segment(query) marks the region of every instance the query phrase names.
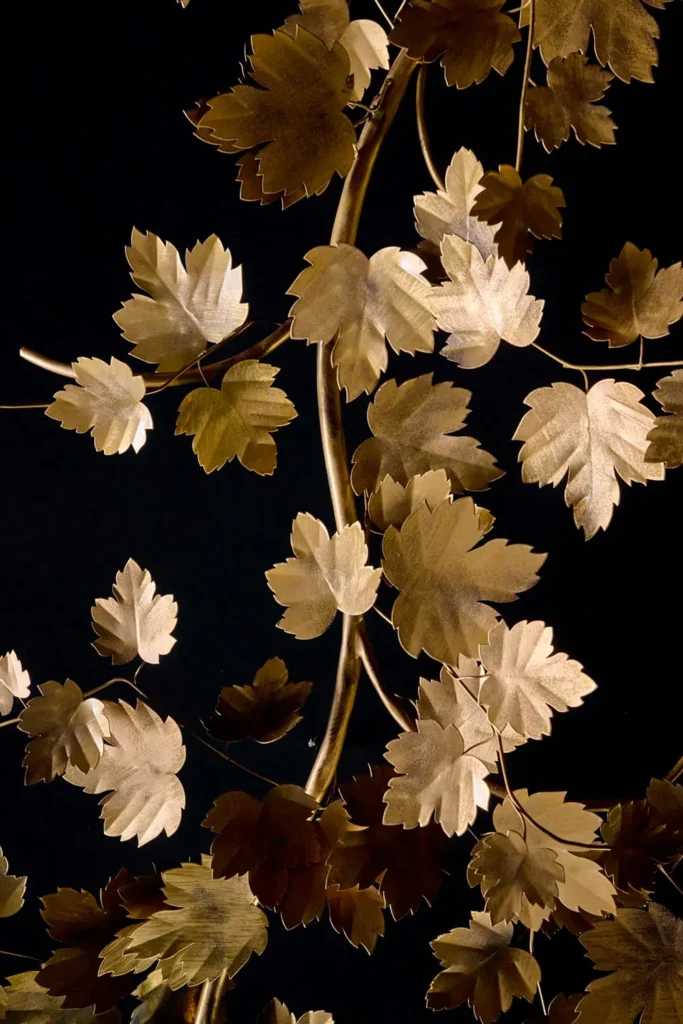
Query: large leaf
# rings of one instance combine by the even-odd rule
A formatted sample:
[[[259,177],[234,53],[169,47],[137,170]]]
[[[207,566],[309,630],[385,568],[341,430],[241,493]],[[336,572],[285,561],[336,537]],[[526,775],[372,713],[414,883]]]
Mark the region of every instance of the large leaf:
[[[527,927],[534,928],[533,916],[527,912],[528,908],[554,909],[558,892],[558,882],[564,882],[565,873],[555,850],[541,847],[529,847],[523,837],[514,831],[507,834],[492,833],[478,842],[472,852],[472,858],[468,871],[468,879],[473,886],[479,884],[486,899],[486,908],[494,924],[504,921],[521,920]]]
[[[31,683],[29,673],[23,667],[15,652],[10,651],[0,658],[0,715],[4,716],[10,713],[15,698],[23,699],[29,696]]]
[[[26,769],[26,784],[31,784],[41,781],[49,781],[64,774],[70,766],[87,773],[97,766],[103,752],[105,738],[111,733],[103,702],[95,698],[84,699],[81,689],[70,679],[63,684],[52,681],[39,686],[41,696],[32,699],[19,716],[18,728],[33,738],[27,747],[23,765]]]
[[[525,125],[527,129],[533,127],[537,138],[548,152],[569,139],[572,127],[579,142],[597,146],[615,143],[615,126],[606,107],[597,104],[604,94],[614,76],[597,66],[588,64],[587,55],[580,53],[572,53],[567,58],[555,58],[547,69],[547,86],[533,88],[527,94],[525,113]]]
[[[417,232],[428,242],[438,248],[445,236],[455,235],[475,245],[485,260],[496,252],[493,229],[487,224],[472,216],[471,211],[477,197],[484,187],[480,183],[484,172],[481,164],[470,149],[462,148],[454,154],[445,176],[446,191],[429,192],[415,197],[414,204]]]
[[[653,395],[660,403],[666,415],[658,417],[647,436],[649,443],[645,456],[646,462],[662,463],[668,468],[675,468],[683,464],[683,370],[674,370],[671,375],[660,380]]]
[[[147,570],[143,570],[133,559],[129,559],[123,570],[117,573],[113,590],[114,598],[98,598],[91,610],[93,626],[100,638],[92,644],[100,655],[111,657],[113,664],[124,664],[139,656],[143,661],[157,665],[161,655],[169,653],[176,641],[171,634],[177,623],[177,606],[172,595],[155,595],[156,585]]]
[[[309,682],[295,683],[288,680],[288,671],[281,658],[271,658],[258,670],[251,685],[246,686],[232,685],[222,689],[213,715],[208,724],[211,733],[228,743],[250,738],[260,743],[270,743],[281,738],[303,719],[298,713],[310,695],[313,684]]]

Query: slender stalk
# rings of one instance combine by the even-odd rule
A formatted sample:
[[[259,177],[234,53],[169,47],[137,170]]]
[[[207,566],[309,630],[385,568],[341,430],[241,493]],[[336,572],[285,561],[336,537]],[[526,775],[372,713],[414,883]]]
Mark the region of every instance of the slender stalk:
[[[212,744],[210,741],[195,731],[189,726],[179,722],[195,740],[214,752],[225,761],[258,779],[272,786],[279,786],[278,782],[237,760]]]
[[[657,864],[657,868],[676,890],[680,895],[683,895],[683,890],[676,882],[662,864]]]
[[[666,780],[674,784],[683,773],[683,757],[681,757],[667,774],[665,777]]]
[[[43,409],[47,409],[51,403],[47,402],[45,403],[12,404],[6,404],[0,405],[0,410],[20,410]]]
[[[654,368],[679,367],[683,366],[683,360],[658,361],[646,362],[639,361],[631,363],[613,364],[578,364],[567,361],[534,342],[531,346],[564,368],[579,371],[610,371],[621,370],[639,371],[643,369]]]
[[[410,705],[397,695],[390,691],[382,675],[379,665],[368,637],[366,625],[363,621],[358,628],[357,647],[358,653],[369,679],[379,696],[384,706],[404,732],[416,730],[414,715],[410,711]]]
[[[375,4],[382,15],[391,29],[393,29],[394,25],[392,20],[384,8],[379,0],[374,0]]]
[[[525,132],[525,110],[532,60],[535,29],[535,0],[529,0],[529,13],[528,32],[523,81],[520,100],[515,168],[518,174],[521,174]]]
[[[446,192],[446,185],[436,166],[432,155],[426,123],[426,85],[429,65],[423,63],[419,69],[416,88],[416,115],[418,134],[423,157],[428,171],[437,188],[442,192]]]
[[[540,980],[537,985],[537,990],[541,1006],[543,1016],[547,1018],[548,1014]],[[529,937],[529,951],[531,955],[533,955],[534,949],[534,940],[535,934],[533,930],[530,930]]]
[[[42,963],[41,959],[37,957],[30,955],[0,949],[0,956],[9,956],[17,958],[34,961],[38,963]]]

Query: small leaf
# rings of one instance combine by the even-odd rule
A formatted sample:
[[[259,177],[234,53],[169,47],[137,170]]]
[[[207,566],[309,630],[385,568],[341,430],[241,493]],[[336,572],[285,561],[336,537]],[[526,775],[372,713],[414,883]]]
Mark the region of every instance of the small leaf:
[[[20,661],[14,651],[10,651],[0,658],[0,715],[4,716],[10,713],[15,698],[23,699],[29,696],[31,683],[28,671],[24,670]]]
[[[370,497],[368,503],[368,511],[373,523],[384,532],[390,526],[400,527],[412,512],[425,503],[432,510],[450,497],[450,482],[444,469],[430,471],[410,478],[406,486],[396,482],[389,474],[383,478],[377,490]]]
[[[350,943],[356,948],[363,946],[370,955],[376,946],[377,938],[384,935],[385,927],[383,911],[385,901],[374,886],[362,889],[357,886],[350,889],[341,889],[336,885],[332,885],[327,888],[326,893],[331,924],[336,931],[344,934]]]
[[[308,682],[298,683],[288,682],[288,671],[281,658],[271,658],[258,670],[251,685],[245,686],[232,685],[222,689],[213,715],[208,724],[211,733],[225,742],[233,742],[250,738],[260,743],[270,743],[280,739],[303,719],[298,713],[310,695],[313,683]]]
[[[476,246],[484,260],[498,252],[493,239],[494,231],[489,226],[471,215],[472,207],[483,187],[480,183],[484,172],[481,164],[470,150],[462,148],[454,154],[445,176],[446,191],[430,192],[415,197],[414,204],[417,232],[438,250],[445,236],[456,235]]]
[[[297,1022],[295,1014],[291,1013],[287,1007],[277,999],[273,999],[258,1018],[257,1024],[334,1024],[333,1016],[323,1011],[310,1011],[301,1016]]]
[[[572,53],[567,58],[555,58],[547,69],[547,87],[537,87],[528,91],[526,101],[525,126],[527,130],[533,127],[537,138],[549,153],[569,139],[572,127],[579,142],[583,144],[587,143],[597,147],[615,143],[615,125],[610,116],[610,111],[602,105],[595,105],[598,100],[602,99],[614,76],[595,65],[588,64],[588,57],[582,53]]]
[[[128,663],[138,655],[146,663],[158,664],[161,655],[169,653],[176,641],[171,634],[177,623],[177,605],[171,595],[155,595],[156,585],[147,570],[143,570],[133,559],[129,559],[122,571],[117,573],[113,590],[114,598],[98,598],[91,610],[93,627],[100,638],[92,644],[103,657],[110,657],[115,665]]]
[[[660,380],[653,394],[667,415],[659,416],[647,436],[649,443],[645,456],[645,462],[662,463],[668,468],[676,468],[683,463],[683,370],[674,370],[671,375]]]
[[[471,213],[490,225],[501,224],[494,237],[501,255],[511,269],[516,262],[524,260],[533,247],[533,238],[561,239],[562,217],[558,210],[566,205],[562,189],[552,185],[553,178],[544,174],[538,174],[523,182],[515,168],[509,165],[501,165],[498,172],[487,172],[481,180],[483,189],[477,197]]]
[[[486,909],[494,924],[505,921],[521,920],[528,928],[534,928],[534,919],[525,912],[527,906],[554,909],[558,893],[558,881],[563,882],[565,878],[564,868],[559,864],[556,851],[540,847],[530,849],[522,837],[517,832],[510,832],[506,835],[494,833],[483,838],[474,847],[468,873],[468,880],[471,886],[479,884],[486,901]]]
[[[0,919],[11,917],[20,911],[24,904],[24,897],[27,880],[25,876],[8,875],[9,865],[0,848]]]
[[[32,698],[19,717],[18,728],[33,738],[27,747],[23,765],[26,769],[26,784],[30,785],[40,781],[49,781],[64,774],[70,766],[87,773],[98,765],[104,748],[104,740],[111,733],[103,702],[94,698],[83,699],[82,690],[72,681],[68,679],[64,685],[52,681],[39,686],[41,696]]]
[[[541,1016],[537,1016],[527,1022],[527,1024],[575,1024],[578,1020],[577,1008],[580,1001],[583,997],[582,994],[566,997],[562,994],[558,994],[549,1006],[547,1015]]]

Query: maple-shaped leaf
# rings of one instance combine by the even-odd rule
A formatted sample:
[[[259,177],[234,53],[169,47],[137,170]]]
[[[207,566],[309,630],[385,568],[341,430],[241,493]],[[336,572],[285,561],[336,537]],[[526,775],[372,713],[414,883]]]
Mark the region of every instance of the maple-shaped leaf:
[[[513,44],[521,38],[514,20],[501,11],[505,0],[410,0],[389,37],[391,42],[407,49],[409,56],[429,63],[440,58],[447,84],[461,89],[482,82],[493,69],[503,76],[514,60]]]
[[[473,849],[467,877],[471,886],[479,885],[486,900],[486,909],[494,924],[504,921],[520,920],[529,928],[534,928],[534,920],[527,912],[527,907],[554,908],[558,894],[558,882],[564,881],[565,876],[564,869],[559,863],[555,850],[539,847],[530,849],[522,836],[515,832],[505,834],[493,833],[480,840]]]
[[[287,890],[278,908],[284,925],[288,930],[301,924],[305,926],[313,921],[322,917],[326,903],[326,893],[331,862],[335,853],[348,831],[358,831],[357,827],[351,824],[348,813],[340,800],[335,800],[324,808],[318,819],[314,822],[316,837],[320,847],[319,860],[306,865],[288,869]]]
[[[32,698],[19,717],[18,728],[33,738],[27,746],[23,765],[26,769],[26,784],[30,785],[40,781],[49,781],[64,774],[69,766],[88,772],[97,766],[102,754],[105,738],[109,736],[110,729],[103,702],[95,698],[84,699],[81,689],[70,679],[63,684],[51,681],[39,686],[41,696]]]
[[[331,356],[340,388],[346,388],[348,401],[353,400],[363,392],[371,393],[388,364],[386,340],[395,352],[433,352],[435,322],[427,304],[431,285],[421,276],[427,265],[417,256],[394,247],[383,248],[369,259],[358,249],[350,245],[318,246],[306,254],[306,261],[312,265],[301,272],[287,293],[298,297],[291,309],[293,338],[306,340],[310,343],[333,343]]]
[[[442,503],[433,511],[423,504],[406,520],[400,531],[391,526],[384,535],[384,571],[388,581],[401,592],[392,609],[392,620],[403,648],[415,658],[423,650],[438,661],[454,666],[460,654],[476,656],[480,644],[486,642],[490,631],[497,621],[497,613],[483,601],[510,602],[537,582],[537,573],[547,556],[533,553],[530,547],[497,539],[478,546],[485,533],[478,510],[471,498],[463,498],[451,503]]]
[[[572,53],[567,58],[555,58],[547,69],[547,87],[536,87],[528,91],[525,109],[525,126],[527,130],[533,127],[537,138],[549,153],[569,139],[572,127],[579,142],[597,147],[615,143],[615,125],[610,116],[610,109],[596,103],[602,99],[613,77],[610,73],[597,66],[588,63],[588,57],[582,53]]]
[[[472,216],[471,212],[476,198],[484,187],[480,183],[484,172],[481,164],[470,149],[462,148],[454,154],[445,175],[446,191],[428,192],[414,198],[414,207],[417,232],[438,251],[444,236],[455,235],[474,244],[485,260],[496,252],[493,229],[487,224]]]
[[[287,608],[278,627],[300,639],[310,639],[322,634],[328,628],[338,611],[351,615],[361,615],[368,611],[374,603],[382,572],[367,565],[368,549],[360,524],[347,525],[342,531],[330,537],[324,525],[309,513],[299,513],[293,523],[291,542],[294,557],[276,565],[266,573],[266,578],[277,602]]]
[[[105,455],[122,454],[131,447],[138,452],[145,443],[147,430],[153,428],[152,415],[142,401],[146,391],[144,379],[135,375],[128,365],[112,357],[109,364],[100,359],[81,357],[72,364],[76,381],[55,394],[53,403],[44,411],[47,416],[58,421],[63,428],[82,433],[91,431],[97,452],[103,451]]]
[[[655,421],[654,414],[642,404],[643,393],[632,384],[603,378],[587,392],[563,381],[531,392],[524,401],[530,408],[521,421],[512,439],[524,442],[518,458],[522,465],[522,481],[557,487],[567,473],[565,503],[573,507],[575,525],[584,530],[586,540],[608,527],[615,507],[620,501],[619,476],[627,484],[664,479],[665,467],[662,463],[647,463],[645,457],[648,447],[648,433]]]
[[[290,1012],[287,1006],[277,999],[273,999],[258,1018],[257,1024],[335,1024],[332,1015],[324,1011],[310,1011],[304,1014],[297,1020],[295,1014]]]
[[[310,695],[313,684],[309,682],[295,683],[288,681],[288,670],[281,658],[270,658],[258,671],[251,685],[243,686],[235,685],[224,687],[221,691],[214,713],[208,725],[210,733],[228,743],[250,738],[260,743],[271,743],[281,738],[303,719],[298,713]]]
[[[666,815],[653,814],[653,804],[662,799],[662,792],[667,784],[654,779],[648,791],[648,799],[621,803],[611,808],[601,830],[602,838],[610,846],[601,859],[605,871],[620,890],[653,891],[655,886],[655,871],[657,862],[666,860],[676,854],[682,838],[677,833],[676,825],[683,826],[683,804],[678,804],[679,809],[678,822],[668,820]]]
[[[120,1012],[115,1008],[95,1016],[94,1007],[67,1009],[63,1008],[64,997],[51,995],[45,988],[36,981],[38,971],[29,971],[7,977],[8,985],[4,988],[0,987],[0,1011],[7,1024],[121,1024]]]
[[[451,280],[432,289],[429,302],[439,328],[451,334],[440,354],[466,368],[483,366],[494,356],[502,340],[520,348],[532,344],[539,332],[544,302],[529,295],[530,277],[522,264],[515,264],[510,270],[504,259],[491,255],[485,262],[476,246],[456,236],[446,236],[441,243],[442,264]]]
[[[558,209],[566,205],[562,190],[552,184],[553,178],[544,174],[535,175],[523,182],[518,172],[510,165],[501,165],[498,172],[487,172],[481,180],[482,190],[476,199],[471,213],[491,225],[501,224],[494,237],[500,254],[511,268],[516,262],[524,260],[533,247],[533,238],[561,239],[562,217]]]
[[[352,123],[342,111],[354,93],[349,56],[339,42],[328,48],[325,42],[298,25],[294,37],[282,31],[252,37],[251,76],[260,88],[250,85],[236,85],[231,92],[212,98],[198,124],[198,135],[228,152],[261,147],[256,155],[263,190],[267,193],[297,194],[297,198],[321,192],[327,186],[335,171],[343,177],[350,169],[354,159],[356,138]]]
[[[492,1024],[511,1006],[514,996],[533,1001],[541,977],[540,968],[532,955],[523,950],[510,947],[513,934],[513,926],[503,922],[493,925],[487,913],[474,912],[468,928],[457,928],[441,936],[430,944],[445,969],[435,977],[427,994],[427,1006],[436,1010],[456,1008],[466,1002],[472,1009],[476,1018],[484,1024]]]
[[[668,833],[679,842],[683,844],[683,786],[671,782],[667,779],[661,780],[653,778],[647,791],[647,802],[651,811],[653,825],[657,827],[664,824]]]
[[[657,417],[654,425],[647,435],[649,443],[645,456],[646,462],[662,463],[668,468],[676,468],[683,463],[683,370],[674,370],[671,374],[658,382],[653,395],[661,405],[666,415]]]
[[[658,271],[658,261],[647,249],[639,250],[633,243],[627,242],[618,257],[612,260],[605,279],[609,287],[598,292],[589,293],[581,308],[586,326],[585,333],[595,341],[607,341],[610,347],[620,347],[630,344],[638,338],[659,338],[669,334],[669,326],[683,317],[683,268],[680,262]]]
[[[558,994],[548,1007],[548,1011],[546,1015],[534,1017],[525,1024],[575,1024],[578,1020],[577,1008],[580,1001],[583,997],[582,994],[566,997],[562,994]]]
[[[148,295],[134,294],[113,317],[127,340],[135,344],[131,354],[146,362],[159,364],[158,369],[162,373],[180,370],[209,346],[223,340],[245,323],[249,306],[242,302],[242,267],[232,268],[232,256],[215,234],[187,250],[184,267],[176,247],[151,233],[143,233],[134,227],[130,244],[126,249],[132,280]]]
[[[218,797],[203,824],[217,834],[211,847],[213,875],[217,878],[230,878],[248,873],[250,888],[261,904],[272,910],[278,905],[287,891],[289,870],[320,861],[321,848],[315,823],[309,819],[319,808],[318,803],[297,785],[280,785],[271,789],[261,801],[243,792],[227,792]]]
[[[158,664],[161,655],[169,653],[176,641],[171,634],[177,623],[177,605],[172,595],[155,595],[156,585],[147,570],[143,570],[133,559],[129,559],[122,571],[117,572],[113,598],[98,598],[91,610],[93,627],[100,638],[92,644],[103,657],[110,657],[115,665],[128,663],[138,655],[146,663]]]
[[[195,1020],[201,991],[199,987],[181,989],[173,992],[166,980],[162,970],[154,970],[137,987],[133,993],[140,1001],[130,1017],[130,1024],[183,1024]]]
[[[385,925],[383,912],[384,899],[374,885],[364,888],[355,887],[341,890],[338,885],[334,884],[327,888],[326,893],[330,922],[335,931],[342,933],[354,947],[363,947],[370,955],[375,949],[377,938],[385,934]]]
[[[10,651],[0,658],[0,715],[4,716],[10,713],[15,698],[23,699],[29,696],[31,683],[29,673],[23,668],[19,659],[14,651]]]
[[[25,876],[8,875],[9,865],[0,848],[0,918],[10,917],[19,912],[24,904],[24,897],[27,880]]]
[[[664,907],[651,903],[648,910],[628,909],[620,910],[614,920],[600,922],[580,938],[597,970],[611,973],[590,983],[586,995],[578,1005],[580,1024],[631,1024],[639,1014],[640,1024],[678,1024],[683,1003],[683,923]]]
[[[86,793],[95,794],[111,791],[101,801],[105,835],[120,837],[122,841],[136,836],[140,847],[164,831],[170,836],[178,829],[185,804],[185,791],[176,774],[184,764],[186,752],[178,724],[170,717],[163,721],[153,709],[139,700],[135,708],[122,701],[115,703],[106,701],[104,709],[111,733],[98,764],[85,774],[72,767],[64,774],[67,781],[84,789]]]
[[[368,512],[373,522],[380,530],[385,531],[390,526],[400,527],[407,517],[422,504],[426,504],[432,510],[442,502],[449,499],[451,491],[450,482],[444,469],[430,471],[410,478],[405,486],[396,482],[389,474],[383,478],[378,488],[370,497],[368,503]]]
[[[185,434],[193,436],[192,446],[203,469],[208,473],[221,468],[236,457],[244,467],[263,475],[271,475],[276,468],[277,450],[272,433],[292,420],[297,414],[293,404],[283,390],[271,386],[280,368],[254,360],[245,360],[231,367],[223,378],[220,389],[205,387],[192,390],[180,403],[175,435]]]
[[[584,702],[582,698],[596,689],[596,684],[584,673],[581,664],[562,653],[553,653],[552,628],[539,621],[529,622],[525,620],[510,628],[501,622],[491,630],[487,644],[480,647],[480,658],[486,674],[480,693],[481,701],[487,709],[490,721],[501,732],[507,724],[517,732],[529,738],[537,739],[550,734],[552,710],[563,712]]]
[[[257,907],[246,877],[212,878],[210,858],[204,857],[201,864],[185,863],[179,867],[163,873],[165,898],[171,908],[158,911],[134,930],[126,947],[129,961],[146,962],[152,958],[161,962],[171,990],[215,980],[224,970],[231,979],[248,960],[252,953],[261,954],[266,947],[268,921],[264,913]]]
[[[469,412],[467,404],[472,394],[467,390],[453,387],[449,381],[432,385],[432,374],[428,373],[398,385],[395,380],[389,380],[380,387],[367,413],[368,423],[374,436],[364,441],[353,455],[352,485],[357,494],[374,491],[388,473],[396,482],[406,485],[412,476],[438,469],[445,469],[454,492],[461,493],[465,489],[477,491],[487,489],[490,483],[502,475],[492,455],[480,449],[479,442],[472,438],[449,436],[461,429]]]

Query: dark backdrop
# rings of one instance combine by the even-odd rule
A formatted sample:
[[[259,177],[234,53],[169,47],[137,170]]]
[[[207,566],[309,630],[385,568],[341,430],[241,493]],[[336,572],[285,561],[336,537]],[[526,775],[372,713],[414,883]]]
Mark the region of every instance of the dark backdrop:
[[[244,266],[246,294],[255,317],[282,321],[290,304],[285,295],[308,249],[327,240],[340,185],[287,211],[239,202],[233,160],[196,141],[181,111],[196,99],[231,87],[250,33],[274,29],[294,4],[193,0],[186,11],[172,0],[107,0],[98,4],[14,5],[4,47],[17,63],[5,72],[4,247],[1,402],[47,401],[61,382],[17,358],[22,344],[68,361],[83,355],[124,358],[128,350],[110,316],[132,291],[123,250],[134,224],[184,248],[215,231]],[[188,439],[172,437],[180,392],[172,390],[151,401],[156,425],[141,453],[108,458],[96,453],[91,440],[60,429],[39,412],[0,413],[2,559],[0,652],[14,647],[37,683],[71,676],[86,690],[110,677],[110,666],[93,651],[89,611],[93,598],[108,595],[116,571],[132,555],[180,605],[174,652],[142,674],[151,702],[194,720],[207,715],[222,684],[247,682],[264,659],[279,653],[297,678],[316,682],[305,720],[288,739],[269,748],[240,749],[244,759],[283,780],[303,783],[324,728],[336,663],[339,623],[315,642],[301,643],[274,628],[279,615],[262,572],[288,555],[291,520],[302,509],[333,523],[321,454],[314,397],[314,351],[293,341],[271,357],[300,417],[278,435],[279,463],[275,478],[261,478],[234,463],[207,478],[196,462]],[[677,531],[683,494],[683,473],[669,473],[666,482],[625,488],[609,532],[584,543],[559,490],[522,486],[513,436],[528,391],[558,379],[580,380],[537,353],[504,346],[489,367],[468,373],[439,358],[392,358],[391,372],[401,379],[429,370],[474,390],[471,430],[507,473],[484,500],[498,518],[498,534],[551,553],[538,586],[505,613],[509,621],[541,617],[554,627],[557,646],[582,662],[600,687],[581,709],[556,717],[552,737],[521,749],[510,762],[514,783],[536,789],[568,789],[575,798],[642,794],[651,776],[663,774],[681,754],[679,652],[681,552]],[[577,361],[608,361],[608,350],[582,337],[579,307],[584,293],[600,287],[609,261],[629,239],[669,264],[680,257],[679,143],[681,4],[658,14],[663,34],[657,86],[613,84],[607,100],[619,125],[618,145],[600,152],[571,142],[550,157],[527,135],[524,172],[548,171],[566,192],[564,242],[540,243],[530,261],[534,294],[547,299],[541,343]],[[0,948],[46,955],[50,948],[39,919],[39,896],[61,885],[98,889],[118,867],[170,866],[209,848],[201,818],[220,791],[240,787],[261,796],[260,785],[189,739],[187,763],[181,774],[189,802],[178,833],[142,848],[103,837],[96,800],[61,782],[22,788],[22,735],[9,728],[1,732],[0,841],[14,871],[30,876],[27,906],[18,917],[0,923]],[[463,880],[471,840],[454,843],[453,870],[436,906],[396,925],[391,919],[372,959],[322,923],[287,935],[272,915],[270,945],[240,973],[230,1018],[247,1024],[274,994],[296,1009],[327,1008],[339,1021],[432,1020],[422,997],[437,967],[427,941],[466,920],[480,899]],[[462,145],[471,146],[488,169],[514,158],[521,52],[511,73],[463,93],[446,89],[436,69],[429,80],[429,121],[440,166]],[[369,253],[385,245],[415,245],[411,196],[432,186],[419,155],[411,100],[407,100],[380,158],[361,223],[359,245]],[[364,682],[339,772],[343,780],[376,758],[396,729]],[[574,938],[538,941],[547,995],[581,990],[590,971]],[[401,653],[387,625],[371,616],[370,626],[394,689],[413,698],[420,666]],[[364,397],[346,411],[351,451],[366,434]],[[647,343],[649,359],[680,356],[680,324],[669,340]],[[660,374],[625,375],[650,392]],[[353,0],[353,13],[375,16],[371,0]],[[30,966],[0,955],[3,974]],[[463,1008],[452,1019],[472,1019]]]

